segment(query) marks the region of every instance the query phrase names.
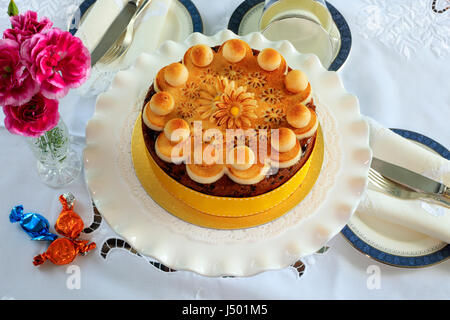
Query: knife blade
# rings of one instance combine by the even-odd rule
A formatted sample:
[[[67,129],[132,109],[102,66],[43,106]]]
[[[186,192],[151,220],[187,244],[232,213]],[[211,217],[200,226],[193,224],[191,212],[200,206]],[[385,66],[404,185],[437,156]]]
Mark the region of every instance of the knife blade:
[[[404,168],[382,160],[377,158],[373,157],[371,167],[377,171],[384,176],[399,183],[409,187],[428,194],[432,194],[446,197],[450,197],[450,189],[443,184]]]
[[[94,49],[91,54],[91,66],[94,66],[104,55],[111,47],[120,36],[125,30],[136,12],[137,8],[138,8],[137,4],[139,0],[130,0],[124,7],[108,28],[97,45]]]

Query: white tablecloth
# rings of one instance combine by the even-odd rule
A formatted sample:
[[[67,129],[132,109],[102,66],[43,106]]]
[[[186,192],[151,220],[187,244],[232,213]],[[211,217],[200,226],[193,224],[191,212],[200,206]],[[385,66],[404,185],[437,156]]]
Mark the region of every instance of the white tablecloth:
[[[293,268],[267,272],[248,278],[207,278],[188,272],[164,272],[151,265],[148,260],[123,249],[112,249],[105,260],[101,255],[101,248],[84,257],[78,257],[70,266],[55,266],[49,263],[37,268],[31,264],[33,257],[47,248],[48,243],[33,242],[15,225],[8,223],[8,214],[14,205],[23,204],[26,212],[32,211],[42,213],[53,224],[61,208],[57,198],[60,193],[70,191],[77,196],[76,210],[89,226],[93,218],[88,192],[82,177],[66,188],[54,189],[44,186],[38,179],[34,169],[35,161],[23,138],[11,135],[0,125],[0,211],[2,219],[0,225],[0,299],[7,299],[230,299],[447,299],[450,295],[450,261],[423,269],[401,269],[381,264],[366,257],[349,245],[342,235],[338,235],[327,244],[332,248],[322,255],[315,255],[306,259],[306,272],[300,278]],[[431,0],[412,1],[408,0],[364,0],[360,1],[330,0],[332,4],[345,16],[352,32],[353,44],[350,56],[340,74],[347,90],[359,97],[362,113],[372,117],[385,126],[416,131],[436,140],[448,148],[450,144],[448,124],[450,117],[450,10],[439,15],[431,10]],[[70,130],[77,148],[81,152],[84,142],[85,125],[94,112],[95,98],[82,98],[73,90],[61,103],[61,113]],[[229,17],[242,0],[215,1],[207,0],[194,0],[203,18],[206,34],[211,34],[226,27]],[[22,12],[27,8],[33,9],[54,19],[56,25],[63,28],[70,13],[81,0],[25,0],[19,2]],[[105,239],[116,237],[104,220],[97,231],[81,237],[95,241],[101,247]],[[9,26],[5,14],[8,0],[0,0],[0,31]]]

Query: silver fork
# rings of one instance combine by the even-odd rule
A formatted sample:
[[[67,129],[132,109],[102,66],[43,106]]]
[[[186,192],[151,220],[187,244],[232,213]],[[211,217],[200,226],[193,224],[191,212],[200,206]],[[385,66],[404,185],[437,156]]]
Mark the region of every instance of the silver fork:
[[[382,190],[391,195],[395,197],[407,200],[421,199],[425,201],[431,201],[438,204],[443,205],[450,208],[450,203],[442,199],[435,197],[432,195],[418,192],[405,186],[388,179],[375,170],[370,167],[368,176],[370,182]]]
[[[121,57],[127,52],[131,45],[133,40],[134,35],[135,23],[138,18],[143,11],[148,7],[152,0],[144,0],[137,10],[135,14],[129,23],[126,30],[116,42],[105,54],[99,61],[104,64],[109,64]]]

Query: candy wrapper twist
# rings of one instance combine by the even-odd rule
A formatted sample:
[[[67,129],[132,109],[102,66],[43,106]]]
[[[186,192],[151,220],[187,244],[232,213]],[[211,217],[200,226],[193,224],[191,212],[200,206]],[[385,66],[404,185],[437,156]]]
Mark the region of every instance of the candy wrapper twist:
[[[78,254],[83,254],[97,247],[94,242],[90,243],[86,240],[75,240],[64,238],[59,238],[51,243],[47,251],[39,255],[34,257],[33,265],[37,266],[43,264],[46,260],[50,260],[53,263],[57,265],[64,265],[72,262]]]
[[[49,231],[49,223],[47,219],[41,215],[36,213],[24,213],[24,209],[22,205],[18,205],[13,208],[9,216],[10,222],[13,223],[19,222],[20,225],[25,232],[30,235],[32,240],[41,240],[54,241],[58,236],[54,234]]]
[[[55,230],[60,234],[68,238],[73,239],[77,239],[84,228],[84,224],[83,221],[79,215],[73,210],[75,198],[70,192],[66,194],[60,195],[59,200],[62,204],[63,208],[55,224]]]
[[[60,195],[59,199],[63,208],[55,224],[55,230],[67,238],[60,238],[52,242],[48,248],[47,251],[35,257],[33,263],[36,266],[43,264],[47,260],[48,260],[57,265],[62,265],[71,263],[78,254],[84,254],[87,252],[96,248],[96,244],[93,242],[90,243],[86,240],[77,240],[77,239],[84,228],[84,223],[80,216],[73,210],[75,197],[70,193]]]

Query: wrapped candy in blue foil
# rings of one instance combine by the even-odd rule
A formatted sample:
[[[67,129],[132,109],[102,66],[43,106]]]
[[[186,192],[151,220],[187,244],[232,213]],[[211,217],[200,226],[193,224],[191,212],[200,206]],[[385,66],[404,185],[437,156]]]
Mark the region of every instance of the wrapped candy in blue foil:
[[[55,240],[58,236],[49,232],[49,223],[47,219],[41,215],[36,213],[23,213],[24,210],[22,205],[18,205],[13,208],[10,213],[9,218],[11,223],[19,222],[23,230],[31,236],[32,240],[44,240],[51,241]]]

